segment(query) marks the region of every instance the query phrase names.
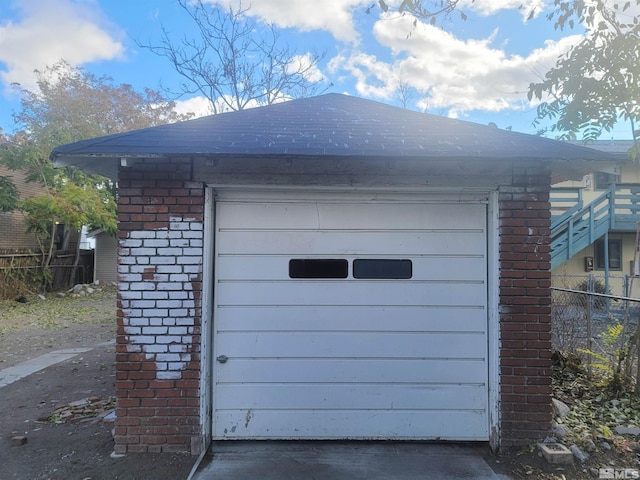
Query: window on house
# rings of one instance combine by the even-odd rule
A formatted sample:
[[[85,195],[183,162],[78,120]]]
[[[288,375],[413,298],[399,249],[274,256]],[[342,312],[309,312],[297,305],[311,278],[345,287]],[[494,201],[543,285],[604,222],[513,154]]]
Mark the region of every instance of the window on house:
[[[615,184],[620,182],[619,175],[601,172],[594,172],[594,188],[597,190],[604,190],[608,188],[611,184]]]
[[[609,270],[622,270],[622,239],[609,239],[608,244]],[[596,240],[595,247],[595,268],[601,270],[605,269],[605,246],[604,239]]]

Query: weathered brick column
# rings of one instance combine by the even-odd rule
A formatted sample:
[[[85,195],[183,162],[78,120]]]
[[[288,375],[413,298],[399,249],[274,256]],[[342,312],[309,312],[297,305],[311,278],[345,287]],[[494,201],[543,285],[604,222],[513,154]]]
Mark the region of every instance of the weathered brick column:
[[[202,184],[191,182],[191,162],[156,159],[136,162],[119,170],[118,214],[120,238],[116,386],[118,403],[116,412],[115,453],[144,452],[189,451],[192,440],[199,435],[200,377],[200,346],[204,189]]]
[[[541,167],[529,167],[514,171],[512,186],[501,187],[499,192],[500,278],[500,375],[501,447],[506,448],[525,445],[548,435],[552,418],[551,393],[551,336],[550,315],[551,311],[550,236],[549,171]]]

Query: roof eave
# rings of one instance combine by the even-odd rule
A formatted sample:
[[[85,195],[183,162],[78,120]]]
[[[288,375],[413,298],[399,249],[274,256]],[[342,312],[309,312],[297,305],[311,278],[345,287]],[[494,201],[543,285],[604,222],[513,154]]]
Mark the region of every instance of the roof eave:
[[[55,168],[61,168],[71,166],[79,168],[90,174],[97,174],[102,175],[116,181],[118,173],[118,168],[120,165],[124,166],[132,160],[141,159],[154,159],[167,158],[167,155],[157,154],[158,153],[148,154],[114,153],[104,154],[99,153],[91,154],[73,154],[57,153],[54,151],[51,155],[51,159]]]
[[[243,160],[273,158],[308,158],[316,156],[276,154],[266,155],[240,155],[201,153],[196,154],[192,153],[177,154],[139,153],[134,154],[125,152],[113,153],[76,154],[72,153],[52,152],[52,159],[56,168],[74,166],[82,169],[88,173],[99,174],[117,181],[119,166],[132,166],[136,160],[147,159],[159,159],[173,157],[208,158],[243,158]],[[426,163],[470,161],[479,164],[487,162],[538,162],[543,161],[551,166],[552,176],[552,184],[567,180],[580,180],[584,175],[596,171],[610,171],[614,162],[599,159],[553,158],[541,158],[530,156],[514,157],[482,157],[464,156],[458,157],[436,156],[382,156],[378,158],[386,157],[397,160],[420,160]],[[364,158],[361,156],[339,156],[321,156],[327,160],[333,159]]]

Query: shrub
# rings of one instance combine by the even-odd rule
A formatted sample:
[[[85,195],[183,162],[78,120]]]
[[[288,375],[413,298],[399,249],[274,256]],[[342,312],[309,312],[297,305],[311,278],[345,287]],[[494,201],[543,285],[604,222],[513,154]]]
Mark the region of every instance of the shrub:
[[[578,284],[575,288],[575,290],[579,290],[585,292],[589,292],[603,294],[608,294],[608,292],[603,281],[594,278],[593,285],[593,289],[589,288],[590,281],[587,279]],[[580,305],[586,307],[588,298],[592,297],[592,304],[595,309],[603,309],[606,304],[606,298],[598,296],[585,295],[581,294],[575,294],[574,304]]]

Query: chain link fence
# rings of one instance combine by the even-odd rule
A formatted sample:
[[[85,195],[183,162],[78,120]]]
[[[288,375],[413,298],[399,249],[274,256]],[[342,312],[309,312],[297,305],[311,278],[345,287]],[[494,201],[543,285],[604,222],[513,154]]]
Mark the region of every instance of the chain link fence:
[[[554,349],[575,353],[577,349],[588,348],[588,339],[600,337],[609,327],[626,322],[628,327],[635,328],[640,310],[640,303],[630,300],[638,297],[637,293],[640,286],[640,279],[628,275],[618,276],[610,275],[608,279],[603,275],[590,274],[592,275],[552,275],[552,341]]]
[[[609,355],[618,347],[611,347],[612,339],[620,337],[621,343],[630,338],[635,343],[634,336],[640,315],[640,278],[624,275],[606,277],[603,275],[591,274],[589,275],[564,275],[552,276],[552,308],[551,312],[552,344],[554,350],[578,355],[586,359],[589,364],[591,359]]]

